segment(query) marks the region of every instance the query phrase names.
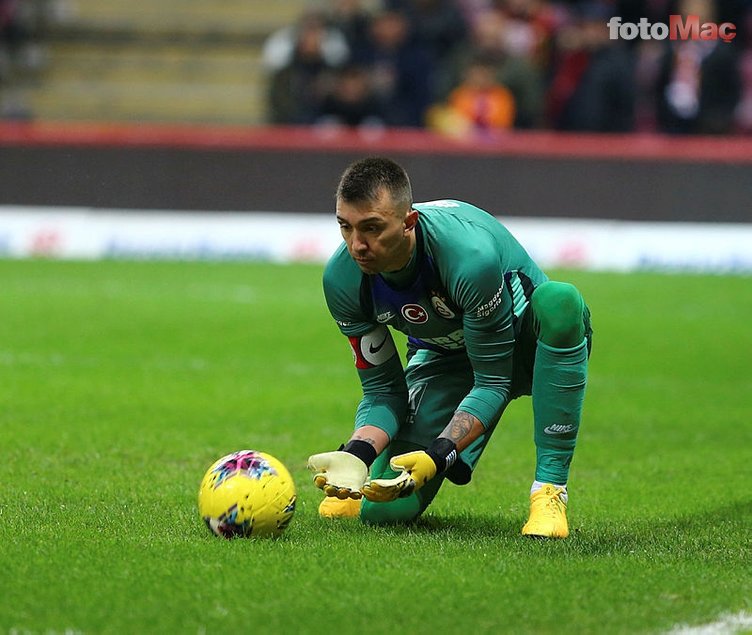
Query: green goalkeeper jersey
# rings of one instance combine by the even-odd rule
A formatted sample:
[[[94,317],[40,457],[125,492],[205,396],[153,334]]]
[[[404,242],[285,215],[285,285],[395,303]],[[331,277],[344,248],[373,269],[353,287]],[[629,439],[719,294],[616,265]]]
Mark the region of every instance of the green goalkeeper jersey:
[[[408,391],[404,372],[388,326],[407,334],[411,355],[422,348],[434,355],[466,355],[474,370],[474,385],[457,409],[473,415],[487,427],[497,421],[510,397],[513,349],[518,326],[534,289],[548,279],[508,230],[490,214],[468,203],[452,200],[441,200],[412,205],[420,213],[416,229],[416,247],[407,266],[399,272],[371,275],[363,273],[352,259],[343,243],[330,259],[324,273],[324,290],[329,310],[342,332],[349,338],[363,389],[363,397],[356,414],[356,426],[373,425],[383,429],[392,438],[408,413]]]

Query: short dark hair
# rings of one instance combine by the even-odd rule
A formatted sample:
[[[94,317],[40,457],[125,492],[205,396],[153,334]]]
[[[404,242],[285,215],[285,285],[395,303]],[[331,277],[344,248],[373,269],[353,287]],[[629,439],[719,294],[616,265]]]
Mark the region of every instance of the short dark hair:
[[[405,170],[395,162],[390,159],[381,157],[370,157],[354,162],[346,169],[341,178],[336,193],[337,199],[352,204],[378,201],[381,188],[385,188],[395,204],[409,208],[412,204],[412,192],[409,178]]]

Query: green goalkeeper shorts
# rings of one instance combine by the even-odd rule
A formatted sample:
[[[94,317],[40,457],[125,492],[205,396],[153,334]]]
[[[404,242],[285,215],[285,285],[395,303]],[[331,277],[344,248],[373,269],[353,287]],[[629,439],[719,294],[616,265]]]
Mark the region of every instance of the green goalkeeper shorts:
[[[474,385],[473,370],[467,355],[459,353],[447,355],[425,349],[409,350],[409,361],[405,372],[409,394],[409,407],[407,419],[401,427],[379,463],[388,468],[388,458],[404,452],[427,447],[445,429],[459,405]],[[531,310],[527,310],[522,318],[515,344],[510,400],[531,394],[534,363],[538,343]],[[449,480],[457,484],[464,484],[468,482],[498,422],[497,420],[477,439],[460,454],[460,458],[446,475]],[[589,311],[585,309],[585,329],[589,349],[592,334]]]

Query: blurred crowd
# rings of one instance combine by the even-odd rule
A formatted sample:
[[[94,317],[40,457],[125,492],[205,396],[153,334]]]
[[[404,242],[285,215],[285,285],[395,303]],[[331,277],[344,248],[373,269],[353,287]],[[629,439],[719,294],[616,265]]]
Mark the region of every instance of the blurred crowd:
[[[511,128],[606,132],[651,131],[686,134],[752,134],[752,0],[318,0],[317,9],[304,13],[297,22],[270,34],[263,45],[263,62],[269,78],[268,110],[270,123],[373,128],[392,127],[427,127],[449,135],[494,132]],[[37,38],[48,22],[58,20],[70,3],[66,0],[0,0],[0,118],[32,117],[11,87],[14,76],[31,76],[45,64],[45,51]],[[701,22],[735,24],[733,41],[611,39],[607,22],[615,15],[624,23],[669,23],[669,15],[698,15]]]
[[[511,128],[601,132],[652,131],[683,134],[728,134],[752,132],[752,0],[373,0],[327,0],[324,10],[307,12],[295,23],[268,36],[262,55],[270,79],[269,110],[271,123],[359,127],[428,127],[450,135],[497,131]],[[667,24],[671,15],[698,15],[701,22],[731,22],[737,27],[734,41],[610,39],[607,23],[612,16],[637,24],[641,18]]]

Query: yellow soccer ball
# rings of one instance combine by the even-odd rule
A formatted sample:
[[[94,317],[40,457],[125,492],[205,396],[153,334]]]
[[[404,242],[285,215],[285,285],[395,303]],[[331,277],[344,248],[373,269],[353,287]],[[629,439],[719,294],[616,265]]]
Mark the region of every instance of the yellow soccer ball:
[[[242,450],[223,457],[215,462],[205,474],[201,483],[198,498],[199,513],[209,529],[216,535],[228,538],[239,536],[270,537],[280,535],[291,522],[295,510],[296,494],[294,482],[289,472],[279,460],[268,454],[251,450]]]

